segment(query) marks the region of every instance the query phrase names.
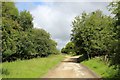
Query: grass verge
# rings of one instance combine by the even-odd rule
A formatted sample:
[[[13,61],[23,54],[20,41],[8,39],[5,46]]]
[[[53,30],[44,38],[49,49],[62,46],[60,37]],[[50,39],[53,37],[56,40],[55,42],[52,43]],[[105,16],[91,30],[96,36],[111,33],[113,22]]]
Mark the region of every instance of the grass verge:
[[[13,62],[8,62],[2,63],[3,70],[2,77],[5,78],[37,78],[41,77],[47,73],[48,71],[54,67],[59,63],[60,63],[60,62],[64,57],[64,55],[50,55],[49,57],[41,58],[36,58],[29,60],[24,60],[20,61],[20,60]]]
[[[89,60],[88,60],[81,62],[81,63],[89,68],[103,78],[114,78],[114,77],[117,72],[113,67],[110,67],[103,62],[100,58],[94,58]]]

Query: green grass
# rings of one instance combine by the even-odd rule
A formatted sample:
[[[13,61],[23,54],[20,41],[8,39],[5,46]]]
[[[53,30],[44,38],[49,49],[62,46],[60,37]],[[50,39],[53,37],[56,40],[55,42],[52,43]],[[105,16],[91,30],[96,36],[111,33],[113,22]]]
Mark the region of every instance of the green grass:
[[[2,64],[0,62],[0,80],[2,77],[1,73],[2,75],[2,70],[1,67],[2,69]]]
[[[8,62],[2,63],[3,70],[3,74],[2,77],[5,78],[39,78],[46,74],[49,70],[53,68],[59,63],[60,63],[60,61],[65,57],[62,55],[51,55],[51,56],[44,58],[36,58],[29,60],[21,60],[23,61],[19,60],[14,62]]]
[[[112,68],[114,67],[110,67],[103,62],[100,58],[95,58],[91,59],[87,61],[88,60],[81,62],[81,63],[89,68],[100,76],[100,77],[105,78],[113,78],[117,71],[114,69]]]

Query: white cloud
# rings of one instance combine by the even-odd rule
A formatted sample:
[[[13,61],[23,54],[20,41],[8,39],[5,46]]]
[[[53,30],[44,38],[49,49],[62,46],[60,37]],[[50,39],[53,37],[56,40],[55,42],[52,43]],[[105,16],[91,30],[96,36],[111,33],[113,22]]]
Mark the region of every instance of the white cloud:
[[[80,15],[83,11],[90,12],[95,10],[100,9],[106,14],[110,14],[109,13],[106,8],[107,4],[108,3],[102,3],[98,2],[100,3],[92,2],[78,2],[80,3],[72,2],[57,2],[51,3],[53,2],[49,2],[44,5],[39,5],[30,11],[34,18],[33,24],[34,22],[34,27],[38,28],[42,28],[48,31],[52,36],[52,38],[58,42],[58,46],[59,50],[61,48],[70,40],[71,26],[70,26],[75,16]]]

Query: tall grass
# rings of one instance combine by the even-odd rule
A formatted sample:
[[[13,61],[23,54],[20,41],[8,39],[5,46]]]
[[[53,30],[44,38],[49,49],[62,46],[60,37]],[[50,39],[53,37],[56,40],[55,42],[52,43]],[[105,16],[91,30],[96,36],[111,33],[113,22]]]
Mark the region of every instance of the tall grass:
[[[63,55],[51,55],[51,56],[43,58],[36,58],[29,60],[21,60],[23,61],[19,60],[14,62],[8,62],[2,63],[3,70],[2,77],[5,78],[37,78],[41,77],[47,73],[51,68],[55,67],[55,65],[59,63],[64,57]]]
[[[81,62],[82,64],[88,67],[95,72],[100,76],[103,78],[114,78],[117,72],[117,70],[116,70],[112,67],[111,67],[106,64],[105,65],[105,61],[104,63],[100,58],[95,58]]]

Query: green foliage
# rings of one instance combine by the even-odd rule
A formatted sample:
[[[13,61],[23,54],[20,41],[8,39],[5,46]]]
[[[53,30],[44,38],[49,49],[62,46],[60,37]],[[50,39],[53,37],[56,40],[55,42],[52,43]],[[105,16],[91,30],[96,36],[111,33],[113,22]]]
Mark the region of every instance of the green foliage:
[[[33,26],[33,22],[32,24],[33,18],[29,11],[26,11],[18,12],[18,10],[15,6],[14,3],[10,2],[4,2],[2,5],[2,50],[3,58],[2,56],[3,61],[12,61],[18,59],[29,59],[35,57],[47,56],[51,54],[57,54],[58,52],[57,48],[56,50],[57,43],[53,40],[51,39],[50,34],[45,31],[46,30],[40,29],[34,29]]]
[[[56,54],[58,52],[56,51],[57,49],[56,50],[57,43],[50,38],[50,34],[45,31],[46,30],[40,29],[33,29],[32,32],[33,35],[32,36],[33,40],[32,40],[35,46],[36,53],[43,55],[47,55],[46,56],[50,54],[54,54],[52,53]]]
[[[68,42],[65,47],[66,48],[62,48],[61,51],[62,53],[71,54],[75,54],[74,47],[75,49],[75,46],[73,42]]]
[[[114,13],[114,32],[116,33],[115,38],[116,39],[114,43],[113,42],[112,53],[114,53],[110,55],[112,55],[111,60],[111,64],[117,66],[115,67],[119,68],[119,74],[120,72],[120,1],[116,2],[114,2],[110,3],[109,8],[112,13],[113,15]]]
[[[3,57],[9,56],[15,53],[16,53],[17,49],[16,43],[18,42],[14,41],[17,39],[16,35],[18,32],[19,27],[20,27],[18,23],[13,20],[9,19],[5,17],[3,17],[2,20],[2,47]]]
[[[11,19],[15,19],[18,18],[19,13],[17,8],[16,8],[14,3],[10,2],[2,2],[2,17],[6,17]]]
[[[33,18],[30,13],[30,12],[25,10],[25,11],[20,12],[19,18],[18,21],[19,22],[21,27],[22,27],[23,31],[29,30],[29,29],[33,28],[33,22],[32,24]]]
[[[101,11],[99,10],[96,11],[88,14],[84,12],[83,12],[82,16],[79,16],[75,17],[75,19],[72,24],[73,30],[72,28],[71,40],[75,45],[76,52],[86,54],[87,54],[89,58],[90,57],[94,55],[99,55],[103,54],[103,52],[109,53],[109,50],[111,46],[111,43],[113,40],[112,36],[114,36],[113,29],[112,21],[113,21],[111,17],[109,16],[103,15]],[[109,43],[108,41],[109,39]]]

